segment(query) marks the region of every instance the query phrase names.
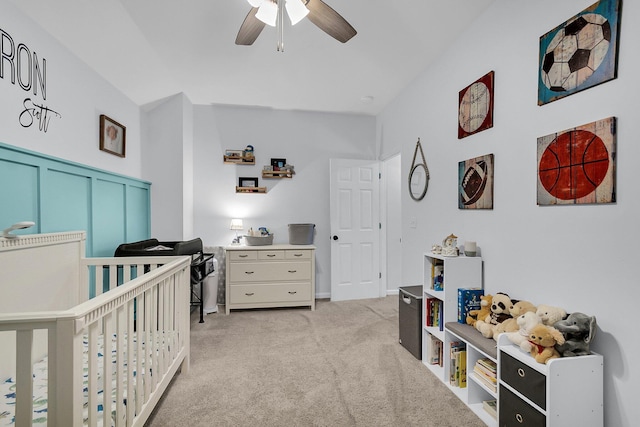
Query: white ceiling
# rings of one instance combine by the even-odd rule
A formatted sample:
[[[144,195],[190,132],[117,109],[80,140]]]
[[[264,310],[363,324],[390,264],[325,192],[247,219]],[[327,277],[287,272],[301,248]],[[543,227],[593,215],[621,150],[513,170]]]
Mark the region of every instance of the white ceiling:
[[[252,46],[237,46],[234,42],[239,28],[251,7],[246,0],[10,0],[20,9],[137,104],[143,106],[183,91],[193,104],[222,104],[270,107],[280,109],[369,114],[375,115],[438,57],[466,26],[480,15],[495,0],[324,0],[357,30],[359,34],[343,45],[305,19],[292,28],[287,19],[284,31],[285,53],[276,52],[276,30],[267,26]],[[374,97],[372,102],[363,102],[363,97]]]

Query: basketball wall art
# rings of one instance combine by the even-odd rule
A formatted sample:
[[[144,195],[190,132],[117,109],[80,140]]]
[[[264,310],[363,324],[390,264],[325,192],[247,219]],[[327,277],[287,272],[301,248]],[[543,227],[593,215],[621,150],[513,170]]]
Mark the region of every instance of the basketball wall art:
[[[459,195],[458,199],[459,209],[493,209],[493,192],[494,170],[494,154],[489,154],[479,157],[459,162],[458,172],[459,178],[459,182],[458,191]]]
[[[605,119],[542,137],[537,139],[538,178],[537,183],[537,205],[582,204],[593,204],[612,203],[616,202],[615,176],[616,117]]]
[[[540,37],[538,93],[538,105],[542,105],[616,78],[617,74],[617,56],[620,0],[601,0],[552,30]]]
[[[463,138],[489,128],[493,127],[494,84],[494,70],[490,72],[459,92],[459,108],[458,131],[458,140]]]

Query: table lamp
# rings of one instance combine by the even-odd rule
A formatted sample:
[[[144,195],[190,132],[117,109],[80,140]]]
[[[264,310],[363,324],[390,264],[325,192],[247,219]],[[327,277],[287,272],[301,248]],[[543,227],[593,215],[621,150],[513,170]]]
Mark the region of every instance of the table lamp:
[[[236,234],[235,238],[232,242],[232,244],[240,244],[240,242],[241,236],[238,236],[238,230],[243,230],[243,220],[241,219],[232,219],[231,221],[230,228],[231,230],[235,230]]]

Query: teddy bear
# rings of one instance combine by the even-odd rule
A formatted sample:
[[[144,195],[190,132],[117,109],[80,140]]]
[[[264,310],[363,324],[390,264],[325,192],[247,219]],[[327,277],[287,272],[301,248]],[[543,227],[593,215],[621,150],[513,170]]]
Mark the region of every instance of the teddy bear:
[[[560,353],[556,350],[555,346],[558,344],[563,344],[565,341],[563,334],[553,327],[542,324],[534,326],[529,336],[529,340],[532,346],[530,353],[538,363],[548,363],[550,360],[561,357]]]
[[[565,343],[556,345],[556,348],[562,356],[577,356],[590,354],[590,343],[594,338],[596,331],[596,320],[595,316],[589,316],[583,313],[575,312],[568,315],[568,317],[555,323],[554,327],[562,333],[565,339]]]
[[[498,292],[493,297],[491,307],[491,314],[487,315],[484,319],[478,318],[475,327],[485,338],[492,338],[493,336],[495,326],[512,317],[509,310],[513,303],[510,297],[506,293]]]
[[[541,323],[540,317],[533,311],[528,311],[517,317],[516,321],[519,328],[519,330],[515,332],[507,332],[507,338],[513,343],[520,347],[522,351],[529,353],[531,349],[532,345],[529,341],[530,334],[533,328]]]
[[[537,315],[541,318],[543,324],[549,326],[553,326],[557,322],[566,318],[567,314],[565,310],[561,308],[548,305],[539,305],[536,311]]]
[[[493,338],[497,341],[500,334],[503,333],[518,332],[520,328],[517,323],[517,318],[526,312],[536,312],[536,306],[528,301],[516,301],[510,306],[509,311],[512,317],[499,324],[495,326],[493,334]]]
[[[480,309],[474,310],[470,310],[467,316],[466,321],[467,324],[475,327],[476,321],[479,319],[483,319],[491,313],[492,295],[488,294],[489,295],[480,295]]]

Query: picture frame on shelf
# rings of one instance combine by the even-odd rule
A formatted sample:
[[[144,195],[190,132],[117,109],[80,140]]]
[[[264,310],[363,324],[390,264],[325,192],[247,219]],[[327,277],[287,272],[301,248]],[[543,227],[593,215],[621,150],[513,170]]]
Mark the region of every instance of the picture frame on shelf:
[[[258,187],[258,178],[256,177],[240,177],[239,180],[239,187],[255,188]]]
[[[99,130],[100,134],[99,143],[99,150],[124,158],[126,155],[126,127],[114,120],[103,114],[104,115],[100,115],[99,124]]]
[[[284,168],[287,163],[285,158],[271,158],[271,162],[270,162],[273,168],[273,171],[278,171],[282,168]]]
[[[244,151],[242,150],[234,150],[229,149],[225,150],[225,155],[227,158],[240,159],[243,157],[244,153]]]

